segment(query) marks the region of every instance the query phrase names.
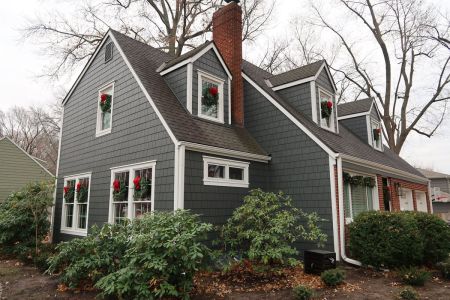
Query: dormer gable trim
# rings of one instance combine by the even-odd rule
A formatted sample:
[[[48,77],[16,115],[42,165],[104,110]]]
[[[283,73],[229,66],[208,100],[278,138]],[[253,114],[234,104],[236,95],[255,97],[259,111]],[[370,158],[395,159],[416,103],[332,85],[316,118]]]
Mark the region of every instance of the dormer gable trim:
[[[276,91],[280,90],[299,85],[305,83],[313,81],[316,81],[323,69],[325,69],[328,76],[330,80],[333,90],[334,94],[337,91],[335,83],[333,78],[330,73],[329,68],[326,62],[324,61],[314,76],[312,76],[284,84],[277,86],[271,88],[275,91]],[[269,81],[270,83],[270,78]]]
[[[346,115],[344,116],[338,117],[338,120],[343,120],[358,117],[369,115],[370,115],[373,108],[375,108],[376,112],[380,119],[381,120],[382,120],[382,116],[374,99],[369,109],[367,111],[359,113]]]
[[[163,76],[187,64],[193,63],[210,50],[212,49],[214,51],[227,75],[231,80],[233,78],[232,77],[231,73],[222,57],[214,43],[213,41],[211,44],[210,44],[195,55],[191,57],[189,57],[175,65],[167,69],[163,70],[165,64],[162,64],[158,69],[159,74]]]

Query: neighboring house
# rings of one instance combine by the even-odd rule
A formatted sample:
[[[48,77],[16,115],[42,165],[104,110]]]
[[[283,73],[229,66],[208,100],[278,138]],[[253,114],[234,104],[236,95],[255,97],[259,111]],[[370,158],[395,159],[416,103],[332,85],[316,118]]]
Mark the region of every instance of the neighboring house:
[[[360,212],[370,210],[430,210],[427,179],[382,143],[380,115],[371,99],[335,106],[336,87],[326,62],[321,61],[278,75],[272,75],[242,59],[241,24],[241,8],[232,1],[213,15],[213,40],[177,58],[112,30],[107,33],[64,100],[62,134],[59,154],[54,237],[56,241],[87,235],[89,226],[135,218],[148,211],[186,209],[202,215],[205,221],[222,224],[242,202],[243,197],[252,189],[261,188],[266,191],[283,191],[292,197],[295,205],[307,212],[316,212],[327,221],[321,225],[328,237],[326,249],[337,251],[338,258],[345,257],[344,228]],[[312,243],[300,243],[299,250],[316,246]],[[80,193],[74,190],[79,182]]]
[[[52,179],[54,175],[49,172],[42,164],[40,160],[30,155],[7,137],[0,138],[0,202],[4,201],[13,192],[19,190],[28,184],[28,183],[35,182],[47,181]]]
[[[431,195],[432,201],[433,213],[439,215],[441,218],[450,223],[450,175],[424,169],[417,169],[430,180],[431,188]]]

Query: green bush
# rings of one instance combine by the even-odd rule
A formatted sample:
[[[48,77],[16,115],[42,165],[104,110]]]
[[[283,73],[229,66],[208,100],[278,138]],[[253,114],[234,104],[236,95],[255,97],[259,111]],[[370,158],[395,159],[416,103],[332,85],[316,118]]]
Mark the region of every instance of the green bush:
[[[443,278],[446,279],[450,279],[450,259],[449,257],[446,261],[438,263],[437,265],[440,271]]]
[[[336,286],[342,283],[345,278],[345,271],[340,269],[331,269],[325,271],[321,273],[321,278],[324,283],[328,286]]]
[[[399,267],[419,264],[423,261],[424,245],[423,237],[419,227],[418,222],[414,217],[414,215],[402,212],[385,212],[373,211],[359,214],[349,226],[349,247],[351,255],[366,265],[370,265],[377,268],[384,267]]]
[[[314,291],[310,287],[303,285],[299,285],[293,289],[294,298],[297,300],[307,300],[311,299],[314,295]]]
[[[253,261],[258,264],[272,265],[273,264],[293,264],[295,261],[294,257],[298,254],[297,250],[293,247],[293,243],[300,240],[315,241],[321,246],[326,240],[326,236],[321,230],[318,225],[321,220],[316,213],[308,214],[292,206],[292,199],[282,193],[274,194],[257,189],[252,191],[244,199],[243,205],[236,209],[226,223],[222,228],[219,242],[230,255]]]
[[[212,229],[212,225],[199,222],[198,216],[185,211],[176,212],[157,212],[145,215],[142,219],[137,219],[128,224],[116,225],[106,225],[100,230],[95,230],[87,237],[83,239],[75,239],[58,246],[60,253],[51,259],[50,273],[61,272],[63,282],[72,287],[80,286],[87,283],[99,288],[101,297],[115,297],[121,299],[151,299],[165,297],[187,297],[192,287],[193,276],[209,253],[209,249],[202,243],[208,232]]]
[[[0,252],[9,255],[15,255],[19,258],[28,262],[39,258],[41,242],[48,233],[50,225],[49,218],[49,212],[53,202],[52,194],[54,185],[50,183],[34,183],[28,185],[20,191],[11,194],[4,202],[0,203]]]
[[[416,267],[406,267],[408,268],[403,268],[399,270],[399,275],[401,279],[405,284],[413,286],[423,286],[428,279],[429,281],[430,275],[430,273],[424,270],[420,269]]]
[[[407,287],[400,291],[399,296],[400,299],[409,300],[415,300],[419,299],[419,297],[416,291],[410,287]]]

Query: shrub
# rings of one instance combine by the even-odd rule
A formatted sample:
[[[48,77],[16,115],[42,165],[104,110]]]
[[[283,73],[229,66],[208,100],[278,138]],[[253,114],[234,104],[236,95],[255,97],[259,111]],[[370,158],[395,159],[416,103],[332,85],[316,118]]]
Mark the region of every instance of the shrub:
[[[446,279],[450,279],[450,259],[449,257],[446,261],[438,263],[437,265],[440,271],[443,278]]]
[[[302,285],[299,285],[293,289],[294,298],[297,300],[307,300],[311,299],[314,295],[314,292],[310,287]]]
[[[376,268],[383,267],[399,267],[419,264],[423,261],[424,245],[423,237],[420,231],[418,223],[412,214],[401,212],[377,212],[373,211],[359,214],[349,226],[350,237],[349,238],[349,247],[351,255],[366,265],[371,265]]]
[[[411,300],[415,300],[419,299],[419,297],[417,293],[413,288],[409,287],[406,287],[400,291],[399,296],[400,299]]]
[[[38,258],[40,251],[41,242],[48,233],[50,225],[49,218],[49,212],[53,202],[52,196],[53,188],[53,184],[49,183],[34,183],[28,185],[20,191],[11,194],[4,202],[0,203],[0,250],[3,254],[16,255],[21,259],[27,261],[31,261]]]
[[[316,213],[308,214],[292,206],[292,199],[281,192],[277,194],[256,189],[251,191],[244,199],[243,205],[236,209],[221,230],[221,238],[218,244],[222,244],[225,251],[228,251],[232,255],[251,260],[259,264],[293,264],[295,260],[294,258],[299,252],[291,245],[298,240],[317,241],[320,246],[326,241],[326,235],[319,229],[318,222],[322,221]]]
[[[345,271],[340,269],[332,269],[322,272],[321,277],[322,281],[328,286],[336,286],[342,283],[345,277]]]
[[[424,270],[420,269],[416,267],[407,267],[409,268],[404,268],[400,269],[399,273],[400,277],[405,284],[415,286],[423,286],[425,283],[430,277],[430,273]]]

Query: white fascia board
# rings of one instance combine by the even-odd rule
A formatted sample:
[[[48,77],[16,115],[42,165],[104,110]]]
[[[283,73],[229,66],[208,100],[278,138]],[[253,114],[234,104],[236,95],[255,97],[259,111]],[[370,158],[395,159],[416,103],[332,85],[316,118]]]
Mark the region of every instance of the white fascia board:
[[[312,119],[314,122],[314,123],[318,124],[318,106],[316,92],[316,86],[315,81],[311,81],[310,83],[311,95],[311,103]]]
[[[338,156],[342,158],[342,160],[350,163],[365,167],[371,167],[375,169],[377,169],[396,176],[399,176],[410,179],[414,182],[424,184],[428,184],[428,179],[403,171],[390,167],[377,163],[358,158],[348,155],[340,153]]]
[[[340,117],[338,117],[338,120],[342,120],[358,117],[365,116],[370,114],[370,111],[366,112],[365,112],[354,114],[348,115]]]
[[[207,52],[212,49],[215,53],[219,60],[222,66],[230,79],[232,79],[232,75],[228,68],[214,43],[212,43],[206,47],[201,51],[195,55],[182,61],[175,65],[167,69],[160,72],[159,74],[163,76],[189,63],[193,63]]]
[[[193,98],[192,100],[193,94],[193,65],[192,63],[188,63],[187,68],[187,95],[186,93],[187,100],[186,98],[187,104],[187,109],[192,115],[192,108]]]
[[[266,92],[255,82],[249,77],[244,73],[242,73],[243,78],[248,82],[255,88],[268,100],[279,110],[298,127],[320,147],[326,152],[329,156],[336,157],[336,153],[327,146],[310,131],[290,113]]]
[[[185,146],[185,149],[193,151],[207,153],[217,155],[221,155],[241,159],[267,163],[271,160],[271,157],[269,156],[255,154],[234,150],[217,147],[200,144],[189,142],[180,141],[180,145]]]
[[[339,226],[338,222],[337,203],[336,185],[335,170],[336,162],[335,158],[330,156],[329,159],[330,186],[331,188],[331,201],[332,213],[333,231],[333,235],[334,249],[336,253],[336,258],[339,262],[340,259],[339,238],[339,232],[338,230]]]
[[[275,92],[276,91],[284,89],[295,86],[305,83],[315,80],[315,78],[316,77],[312,76],[310,77],[309,77],[299,80],[287,83],[282,85],[276,86],[272,88]],[[269,81],[270,83],[270,78]]]
[[[159,111],[154,102],[148,93],[141,81],[132,67],[128,59],[121,48],[119,44],[115,38],[114,35],[109,32],[108,34],[118,50],[129,69],[135,79],[148,100],[151,106],[157,115],[159,119],[168,133],[173,143],[176,145],[178,141]]]

